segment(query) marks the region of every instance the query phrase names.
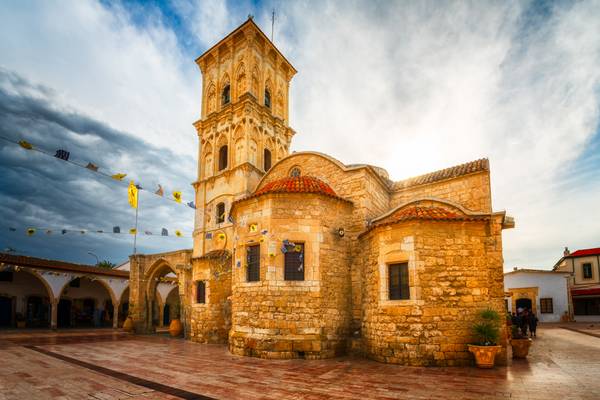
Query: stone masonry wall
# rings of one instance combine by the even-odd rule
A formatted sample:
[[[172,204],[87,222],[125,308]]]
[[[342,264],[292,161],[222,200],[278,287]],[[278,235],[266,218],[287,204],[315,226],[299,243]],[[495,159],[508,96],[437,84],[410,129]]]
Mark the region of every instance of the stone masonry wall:
[[[364,265],[363,314],[363,343],[366,356],[382,362],[410,365],[430,365],[443,366],[470,365],[472,358],[465,346],[473,341],[470,328],[479,310],[491,307],[500,312],[505,318],[503,295],[500,221],[454,222],[413,221],[386,227],[377,228],[363,237]],[[389,300],[387,265],[400,262],[409,262],[410,300]],[[501,344],[504,351],[497,357],[500,363],[506,362],[506,333],[503,322]]]
[[[267,195],[238,204],[234,210],[234,219],[240,222],[235,234],[236,238],[233,273],[232,322],[229,347],[233,354],[257,356],[267,358],[294,358],[298,357],[315,358],[332,357],[345,349],[349,326],[350,316],[349,312],[350,288],[348,257],[348,241],[337,236],[337,227],[346,223],[351,213],[351,204],[315,194],[287,194],[283,195]],[[281,250],[282,243],[285,239],[298,243],[304,243],[304,281],[284,281],[284,255]],[[257,244],[261,245],[260,270],[260,282],[246,282],[246,245]],[[249,228],[255,224],[256,230]]]
[[[394,208],[408,201],[423,197],[434,197],[455,202],[470,210],[488,213],[492,212],[489,171],[483,171],[477,173],[452,179],[422,185],[414,186],[394,191],[391,196],[390,208]]]

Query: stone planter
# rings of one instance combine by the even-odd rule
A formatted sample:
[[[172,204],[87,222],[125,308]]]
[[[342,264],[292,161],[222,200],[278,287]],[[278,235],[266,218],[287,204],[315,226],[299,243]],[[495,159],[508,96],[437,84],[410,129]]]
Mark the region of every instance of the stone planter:
[[[530,338],[523,338],[521,339],[511,339],[510,341],[512,348],[513,358],[526,358],[528,354],[532,341]]]
[[[134,326],[131,317],[128,317],[124,322],[123,326],[123,330],[130,333],[134,331]]]
[[[176,337],[181,335],[182,331],[183,330],[182,325],[179,319],[173,319],[170,324],[169,327],[169,332],[172,337]]]
[[[493,368],[496,354],[501,350],[501,346],[497,345],[488,346],[472,345],[468,345],[468,350],[474,355],[477,367],[482,368]]]

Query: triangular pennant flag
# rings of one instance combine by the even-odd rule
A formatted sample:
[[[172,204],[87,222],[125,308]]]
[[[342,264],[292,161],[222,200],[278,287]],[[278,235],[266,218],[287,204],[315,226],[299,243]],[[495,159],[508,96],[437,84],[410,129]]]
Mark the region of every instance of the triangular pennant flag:
[[[133,228],[132,228],[130,230],[129,228],[129,233],[133,235],[137,234],[137,229]]]
[[[28,228],[27,231],[27,235],[30,236],[34,235],[36,231],[36,229],[34,228]]]
[[[9,231],[12,231],[13,232],[17,230],[17,229],[13,227],[9,227]]]
[[[86,233],[86,231],[85,230],[81,230],[80,232],[82,235]]]
[[[97,166],[94,164],[90,162],[89,161],[85,168],[89,169],[95,172],[98,171],[98,166]]]
[[[128,174],[118,173],[110,176],[112,177],[110,178],[116,179],[114,180],[122,181],[127,175]]]
[[[138,189],[135,185],[133,181],[130,181],[130,183],[128,189],[128,201],[131,207],[133,208],[137,208],[138,202]]]
[[[56,153],[54,157],[67,161],[68,161],[70,154],[71,153],[62,149],[58,149],[57,151],[56,149]]]
[[[191,208],[196,209],[196,207],[193,201],[189,202],[186,204]]]
[[[33,148],[32,144],[24,140],[22,140],[18,142],[19,145],[24,148],[28,150],[32,150]]]
[[[143,232],[147,235],[152,235],[154,234],[150,231],[145,231]]]
[[[172,193],[174,199],[177,203],[181,203],[181,193],[180,191],[176,191]]]
[[[120,233],[120,227],[118,226],[114,226],[113,229],[113,233]]]
[[[46,234],[50,235],[51,233],[52,235],[52,230],[46,230]]]
[[[166,228],[162,228],[161,232],[161,236],[168,236],[168,230]]]
[[[176,229],[175,234],[177,237],[181,237],[183,236],[181,232],[178,230],[177,231]]]
[[[62,233],[63,235],[67,233],[67,230],[66,229],[62,229],[61,231],[61,235]]]
[[[98,230],[95,232],[100,233],[104,233],[104,231],[102,230]]]
[[[158,183],[158,188],[155,192],[156,195],[162,196],[164,195],[164,191],[161,185],[159,184]]]

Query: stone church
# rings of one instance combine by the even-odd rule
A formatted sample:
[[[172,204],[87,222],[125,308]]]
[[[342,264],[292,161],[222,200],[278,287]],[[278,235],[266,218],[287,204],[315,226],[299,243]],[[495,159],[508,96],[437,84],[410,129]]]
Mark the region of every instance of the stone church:
[[[203,76],[201,118],[194,124],[199,138],[198,177],[194,183],[196,210],[193,249],[160,254],[131,256],[130,312],[138,332],[152,332],[154,295],[160,276],[177,276],[185,338],[202,343],[227,343],[232,354],[268,358],[324,358],[356,353],[383,362],[411,365],[465,365],[472,361],[465,345],[472,340],[469,328],[478,311],[489,306],[504,314],[502,230],[515,225],[505,212],[492,212],[489,163],[485,158],[401,181],[391,181],[383,168],[365,164],[345,164],[325,154],[314,152],[288,152],[295,132],[289,124],[290,81],[297,71],[250,18],[196,60]],[[507,344],[503,333],[504,358]]]

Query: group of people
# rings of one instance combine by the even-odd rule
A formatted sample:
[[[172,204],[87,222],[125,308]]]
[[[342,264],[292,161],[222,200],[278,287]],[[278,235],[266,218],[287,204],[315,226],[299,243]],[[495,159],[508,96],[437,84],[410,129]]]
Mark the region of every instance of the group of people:
[[[518,326],[523,336],[528,336],[528,330],[529,332],[529,336],[536,337],[536,333],[538,321],[537,315],[527,308],[518,308],[516,314],[513,310],[511,317],[511,321],[513,325]]]

